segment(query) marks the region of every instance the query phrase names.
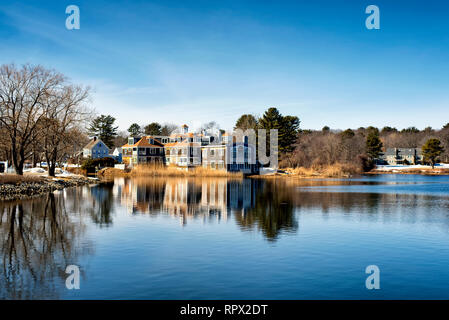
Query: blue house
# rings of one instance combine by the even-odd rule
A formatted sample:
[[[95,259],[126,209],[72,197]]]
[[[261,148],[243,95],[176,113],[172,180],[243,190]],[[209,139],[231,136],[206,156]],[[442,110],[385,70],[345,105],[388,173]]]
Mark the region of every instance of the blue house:
[[[109,153],[109,149],[103,141],[94,137],[83,149],[83,157],[86,158],[91,157],[92,159],[103,158],[108,157]]]

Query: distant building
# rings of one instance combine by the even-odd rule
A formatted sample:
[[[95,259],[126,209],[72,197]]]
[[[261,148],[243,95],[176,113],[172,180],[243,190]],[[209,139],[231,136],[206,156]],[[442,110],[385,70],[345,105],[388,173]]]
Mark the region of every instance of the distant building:
[[[383,159],[390,165],[414,165],[422,163],[422,154],[421,149],[415,148],[388,148],[384,154]]]
[[[83,149],[83,157],[86,158],[90,157],[93,159],[108,157],[109,153],[109,149],[105,143],[96,137],[94,137]]]

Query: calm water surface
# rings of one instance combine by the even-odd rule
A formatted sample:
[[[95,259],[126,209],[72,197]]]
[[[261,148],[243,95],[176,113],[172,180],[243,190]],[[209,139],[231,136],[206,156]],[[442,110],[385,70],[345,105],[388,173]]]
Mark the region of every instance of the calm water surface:
[[[237,181],[222,179],[117,179],[112,183],[69,189],[31,200],[16,202],[0,202],[0,298],[5,299],[352,299],[449,299],[449,176],[381,175],[342,180],[270,180],[248,179]],[[66,290],[65,285],[65,267],[70,264],[79,265],[81,273],[81,290]],[[372,264],[379,266],[381,273],[380,290],[366,290],[365,285],[365,267]]]

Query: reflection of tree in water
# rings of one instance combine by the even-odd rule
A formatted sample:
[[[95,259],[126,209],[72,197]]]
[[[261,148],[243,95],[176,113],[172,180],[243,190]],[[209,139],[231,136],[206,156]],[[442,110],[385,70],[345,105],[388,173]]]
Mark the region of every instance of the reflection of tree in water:
[[[43,198],[14,203],[0,203],[0,252],[2,259],[2,263],[0,271],[0,299],[35,299],[58,298],[58,292],[65,287],[65,267],[70,264],[75,264],[80,253],[79,240],[84,231],[84,224],[72,222],[65,207],[63,194],[56,195],[52,193]]]
[[[87,208],[93,222],[101,227],[108,227],[112,225],[113,221],[111,213],[113,204],[114,203],[113,196],[113,183],[103,183],[100,185],[94,186],[90,188],[92,199],[92,205],[89,205]]]
[[[292,203],[291,195],[284,187],[280,186],[274,182],[267,182],[255,180],[250,180],[251,184],[252,194],[255,194],[255,200],[252,207],[247,210],[243,210],[235,212],[235,218],[238,224],[244,229],[252,229],[255,227],[263,232],[267,239],[272,241],[276,240],[279,234],[284,231],[289,232],[296,232],[298,226],[294,214],[294,207]]]

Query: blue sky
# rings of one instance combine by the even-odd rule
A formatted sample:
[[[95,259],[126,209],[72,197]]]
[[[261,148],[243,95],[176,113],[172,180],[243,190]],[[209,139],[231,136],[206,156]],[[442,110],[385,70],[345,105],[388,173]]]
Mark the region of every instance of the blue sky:
[[[146,124],[152,121],[182,123],[195,127],[214,119],[224,128],[231,128],[240,115],[246,113],[262,114],[268,107],[275,106],[284,114],[297,115],[301,120],[301,127],[318,129],[325,125],[343,129],[370,125],[404,127],[413,126],[438,128],[449,121],[449,5],[442,1],[255,1],[202,1],[95,1],[41,1],[2,1],[0,8],[0,62],[22,64],[27,62],[57,69],[70,77],[72,81],[93,86],[92,105],[98,113],[114,115],[122,131],[134,122]],[[366,30],[365,25],[365,8],[372,3],[380,7],[380,30]],[[81,30],[67,30],[65,8],[72,4],[79,6],[81,13]]]

